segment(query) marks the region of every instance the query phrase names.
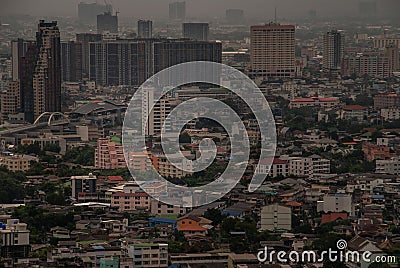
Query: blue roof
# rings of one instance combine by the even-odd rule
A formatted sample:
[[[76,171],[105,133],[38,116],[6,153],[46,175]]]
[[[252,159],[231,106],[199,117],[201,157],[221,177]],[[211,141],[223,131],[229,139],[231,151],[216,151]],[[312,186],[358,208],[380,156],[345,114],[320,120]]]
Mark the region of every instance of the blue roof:
[[[151,217],[149,219],[150,222],[158,222],[163,223],[176,224],[177,220],[163,218]]]
[[[384,195],[380,195],[377,194],[370,196],[375,199],[384,199]]]

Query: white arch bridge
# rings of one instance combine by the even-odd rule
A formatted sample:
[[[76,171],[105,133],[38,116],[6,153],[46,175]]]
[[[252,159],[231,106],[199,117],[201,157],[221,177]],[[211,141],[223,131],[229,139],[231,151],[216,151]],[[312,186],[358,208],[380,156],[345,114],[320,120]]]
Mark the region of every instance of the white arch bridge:
[[[66,115],[60,112],[44,112],[34,121],[33,125],[35,125],[43,123],[47,123],[48,126],[53,126],[62,125],[70,123],[70,121]]]
[[[0,136],[13,134],[30,130],[43,127],[59,126],[68,124],[71,122],[70,121],[66,115],[60,112],[44,112],[35,120],[33,124],[28,124],[21,126],[0,131]]]

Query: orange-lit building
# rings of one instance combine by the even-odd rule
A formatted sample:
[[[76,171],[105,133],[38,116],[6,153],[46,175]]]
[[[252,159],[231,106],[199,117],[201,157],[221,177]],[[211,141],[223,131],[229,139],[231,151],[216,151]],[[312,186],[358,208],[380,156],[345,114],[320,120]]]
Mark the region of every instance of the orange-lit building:
[[[371,162],[375,160],[380,160],[387,159],[391,158],[392,154],[391,156],[390,150],[388,146],[378,145],[373,144],[369,143],[363,143],[362,148],[365,158],[368,162]]]

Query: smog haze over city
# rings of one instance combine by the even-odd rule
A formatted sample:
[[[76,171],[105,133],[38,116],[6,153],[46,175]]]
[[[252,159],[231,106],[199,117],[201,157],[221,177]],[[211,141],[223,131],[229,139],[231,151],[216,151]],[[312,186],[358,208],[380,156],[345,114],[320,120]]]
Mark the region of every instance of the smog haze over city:
[[[341,18],[346,17],[350,18],[356,16],[358,9],[359,0],[337,0],[333,1],[329,0],[250,0],[246,1],[240,0],[188,0],[186,3],[188,11],[186,16],[196,18],[211,18],[223,16],[226,8],[234,8],[243,9],[249,18],[266,19],[274,19],[274,8],[277,7],[280,17],[291,19],[304,17],[311,10],[316,10],[321,17],[333,18],[337,17]],[[14,0],[2,0],[0,13],[1,15],[20,14],[39,16],[76,16],[77,6],[80,0]],[[119,10],[122,17],[127,17],[132,16],[137,18],[146,17],[154,19],[162,19],[167,18],[167,11],[169,2],[165,0],[115,0],[109,1],[115,8]],[[379,0],[377,3],[377,16],[381,18],[388,17],[399,19],[398,12],[400,9],[400,1],[396,0]],[[98,0],[98,3],[103,4],[103,1]],[[85,1],[89,3],[96,1]]]

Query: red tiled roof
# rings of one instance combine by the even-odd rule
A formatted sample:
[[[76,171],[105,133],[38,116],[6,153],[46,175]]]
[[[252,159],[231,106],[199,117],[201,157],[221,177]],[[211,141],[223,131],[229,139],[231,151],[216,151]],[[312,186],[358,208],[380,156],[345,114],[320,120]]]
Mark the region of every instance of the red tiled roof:
[[[292,207],[300,207],[303,205],[301,203],[293,201],[289,202],[287,202],[286,205]]]
[[[368,109],[367,108],[359,105],[350,105],[343,107],[343,110],[348,111],[364,110]]]
[[[343,220],[347,220],[348,218],[348,217],[347,213],[330,213],[328,214],[323,214],[322,217],[321,224],[326,223],[332,222],[337,220],[339,219]]]
[[[134,195],[137,196],[145,197],[150,196],[145,192],[135,192]]]
[[[118,181],[123,181],[123,180],[122,176],[108,176],[107,179],[109,181],[117,182]]]

